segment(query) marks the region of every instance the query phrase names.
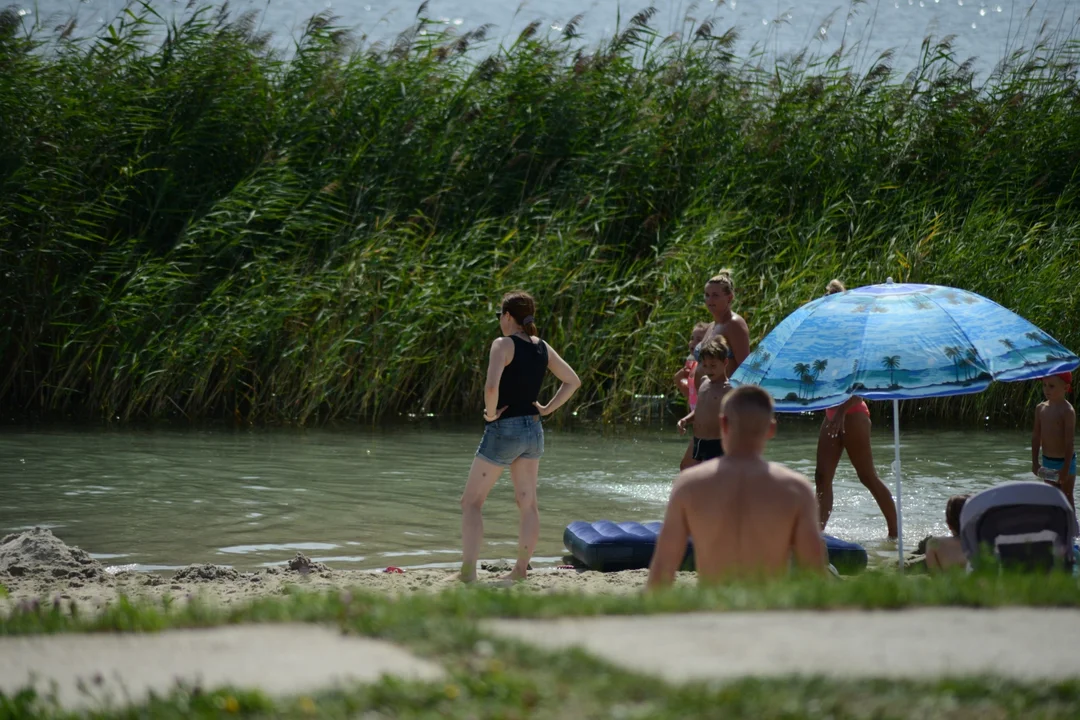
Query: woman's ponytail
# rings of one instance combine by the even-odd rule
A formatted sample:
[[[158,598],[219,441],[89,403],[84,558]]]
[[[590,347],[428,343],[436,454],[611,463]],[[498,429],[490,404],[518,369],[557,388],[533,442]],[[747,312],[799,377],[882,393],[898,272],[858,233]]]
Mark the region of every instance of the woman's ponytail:
[[[535,299],[525,291],[515,291],[505,295],[502,300],[501,310],[508,312],[528,335],[538,336],[538,330],[535,321]]]

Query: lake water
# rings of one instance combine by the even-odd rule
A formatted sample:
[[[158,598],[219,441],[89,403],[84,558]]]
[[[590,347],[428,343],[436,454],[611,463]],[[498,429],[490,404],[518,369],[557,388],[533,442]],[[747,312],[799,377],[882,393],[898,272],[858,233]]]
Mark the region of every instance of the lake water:
[[[906,71],[914,65],[924,36],[957,35],[956,48],[960,61],[975,55],[982,70],[990,67],[1018,45],[1030,45],[1044,24],[1059,37],[1077,37],[1080,4],[1073,0],[874,0],[853,4],[832,0],[710,0],[699,2],[652,3],[611,0],[550,0],[520,3],[497,0],[430,0],[425,16],[461,32],[489,23],[494,26],[488,37],[508,43],[528,23],[537,19],[543,32],[560,33],[572,16],[585,14],[579,30],[589,42],[611,35],[635,13],[653,4],[660,9],[652,25],[665,35],[684,29],[683,19],[715,17],[718,33],[735,26],[740,32],[739,53],[744,54],[755,46],[774,56],[809,47],[822,54],[832,53],[845,38],[847,47],[858,41],[866,52],[862,61],[870,60],[884,49],[896,50],[896,68]],[[339,23],[373,39],[390,38],[413,23],[420,0],[231,0],[228,6],[237,12],[253,10],[260,13],[260,27],[282,40],[298,36],[310,15],[325,9],[339,18]],[[82,32],[90,32],[112,21],[124,6],[123,0],[14,0],[28,20],[36,20],[48,28],[75,17]],[[183,11],[186,2],[156,0],[152,5],[166,16]]]
[[[42,525],[69,544],[80,546],[110,566],[135,565],[142,569],[169,569],[195,562],[211,562],[249,569],[288,561],[298,550],[338,568],[381,568],[389,565],[452,567],[460,560],[459,497],[482,429],[428,424],[382,430],[204,430],[0,429],[0,533]],[[540,484],[541,536],[535,565],[557,563],[563,554],[562,531],[572,520],[660,520],[686,442],[673,429],[549,430]],[[1006,480],[1029,478],[1029,433],[1018,431],[903,430],[905,537],[909,546],[928,533],[945,533],[944,504],[950,494],[976,491]],[[845,459],[841,461],[835,486],[835,510],[827,531],[887,557],[895,555],[895,544],[886,541],[884,520]],[[504,476],[485,505],[485,559],[508,558],[515,553],[517,518],[509,476]],[[768,455],[812,477],[817,424],[785,416]],[[875,459],[890,487],[891,430],[882,423],[875,430]]]

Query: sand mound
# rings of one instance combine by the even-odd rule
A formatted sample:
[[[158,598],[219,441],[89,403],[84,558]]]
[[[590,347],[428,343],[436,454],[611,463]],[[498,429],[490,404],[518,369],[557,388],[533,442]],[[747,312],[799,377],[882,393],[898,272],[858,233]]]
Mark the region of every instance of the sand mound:
[[[9,535],[0,540],[0,574],[12,577],[100,580],[106,577],[103,566],[78,547],[69,547],[47,529],[36,527],[31,530]]]
[[[198,582],[224,580],[237,580],[241,574],[233,568],[211,564],[192,564],[177,571],[173,577],[173,581]]]
[[[288,562],[288,569],[304,574],[312,572],[326,573],[330,571],[328,567],[322,563],[311,560],[301,552],[297,552],[296,557],[292,560]]]

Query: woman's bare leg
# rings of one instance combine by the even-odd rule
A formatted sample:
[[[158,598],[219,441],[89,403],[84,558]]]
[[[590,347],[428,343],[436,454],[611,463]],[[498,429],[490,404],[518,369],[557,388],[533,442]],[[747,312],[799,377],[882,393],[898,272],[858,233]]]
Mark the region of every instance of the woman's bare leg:
[[[502,466],[491,463],[477,456],[473,461],[466,486],[460,501],[462,510],[462,529],[463,557],[460,578],[463,582],[472,582],[476,580],[476,565],[478,560],[483,534],[482,507],[490,491],[501,475],[503,470]]]
[[[832,437],[827,430],[827,423],[823,421],[819,434],[817,448],[815,474],[815,486],[819,509],[820,530],[824,531],[831,514],[833,503],[833,481],[838,464],[844,448],[843,433]]]
[[[844,447],[861,483],[871,492],[887,522],[888,537],[893,538],[897,537],[897,515],[895,503],[890,491],[877,474],[873,459],[870,439],[871,419],[864,414],[858,413],[849,415],[845,418]]]
[[[520,519],[518,553],[515,565],[509,577],[512,581],[526,578],[529,562],[537,545],[539,534],[539,519],[537,493],[539,458],[535,459],[518,458],[510,465],[510,475],[514,486],[516,503],[519,509]]]

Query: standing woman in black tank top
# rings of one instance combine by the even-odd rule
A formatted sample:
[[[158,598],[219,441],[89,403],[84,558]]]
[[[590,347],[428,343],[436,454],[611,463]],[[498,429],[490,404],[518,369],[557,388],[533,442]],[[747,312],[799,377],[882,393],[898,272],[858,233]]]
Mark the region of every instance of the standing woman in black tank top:
[[[519,291],[504,295],[498,317],[501,334],[491,345],[484,394],[486,428],[472,465],[461,501],[462,513],[463,560],[460,578],[466,582],[474,581],[483,533],[482,508],[487,496],[505,468],[509,467],[520,515],[519,543],[516,564],[509,578],[515,580],[524,579],[539,536],[539,517],[537,503],[537,485],[539,462],[544,446],[543,429],[539,418],[550,414],[563,405],[580,386],[580,380],[572,368],[545,342],[538,337],[535,322],[535,300],[527,293]],[[563,383],[548,404],[540,405],[537,396],[548,369]]]

